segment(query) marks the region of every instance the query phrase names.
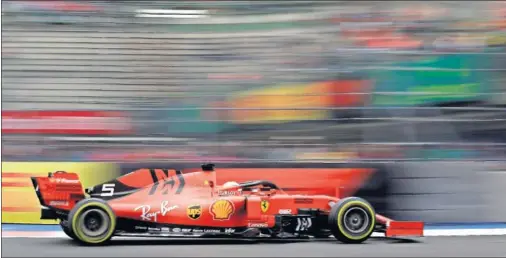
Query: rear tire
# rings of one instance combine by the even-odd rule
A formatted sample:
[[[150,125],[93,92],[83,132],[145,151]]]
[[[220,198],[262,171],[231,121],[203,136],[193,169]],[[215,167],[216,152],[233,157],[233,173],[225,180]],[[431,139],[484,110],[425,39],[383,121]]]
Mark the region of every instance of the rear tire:
[[[339,200],[331,209],[328,218],[329,228],[336,239],[344,243],[362,243],[370,237],[374,230],[376,222],[375,219],[375,211],[371,204],[362,198],[354,197],[350,197]]]
[[[92,198],[90,199],[85,199],[78,202],[68,215],[69,228],[74,235],[76,240],[84,244],[91,245],[102,245],[108,243],[112,237],[114,233],[116,225],[116,216],[108,204],[104,200]]]
[[[63,232],[69,237],[74,240],[77,240],[75,235],[67,225],[66,227],[66,223],[63,221],[61,221],[60,224],[61,227]]]

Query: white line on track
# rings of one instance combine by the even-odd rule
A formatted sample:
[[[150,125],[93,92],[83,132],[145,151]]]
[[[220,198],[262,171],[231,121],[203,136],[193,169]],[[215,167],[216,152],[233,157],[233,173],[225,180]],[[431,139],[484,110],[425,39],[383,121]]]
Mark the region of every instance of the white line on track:
[[[491,228],[489,229],[441,229],[425,230],[424,232],[424,236],[489,236],[502,235],[506,235],[506,228]]]

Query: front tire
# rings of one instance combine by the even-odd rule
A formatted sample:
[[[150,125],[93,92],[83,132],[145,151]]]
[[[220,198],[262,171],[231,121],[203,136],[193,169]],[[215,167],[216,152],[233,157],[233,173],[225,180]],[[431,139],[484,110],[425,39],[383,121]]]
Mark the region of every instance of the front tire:
[[[75,207],[71,211],[68,216],[69,228],[74,235],[76,240],[84,244],[91,245],[100,245],[108,243],[114,233],[116,225],[116,218],[114,213],[108,204],[104,201],[100,199],[96,199],[92,198],[83,200],[77,203]]]
[[[347,197],[349,198],[344,198],[339,201],[331,208],[328,219],[329,227],[332,233],[336,239],[344,243],[361,243],[368,239],[372,234],[376,224],[375,217],[375,211],[371,204],[362,198],[354,197]]]

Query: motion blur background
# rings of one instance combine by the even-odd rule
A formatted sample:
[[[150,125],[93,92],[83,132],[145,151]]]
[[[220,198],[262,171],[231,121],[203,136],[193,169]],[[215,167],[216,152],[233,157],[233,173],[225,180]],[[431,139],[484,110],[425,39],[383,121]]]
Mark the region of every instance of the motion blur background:
[[[373,167],[382,174],[376,188],[382,188],[382,210],[398,219],[422,219],[429,222],[500,221],[506,217],[505,195],[506,172],[506,2],[320,1],[2,1],[2,109],[3,211],[9,213],[4,222],[38,222],[38,206],[27,176],[56,170],[75,169],[90,185],[143,166],[190,167],[203,162],[216,162],[218,167],[304,167]],[[380,198],[374,191],[368,195]]]

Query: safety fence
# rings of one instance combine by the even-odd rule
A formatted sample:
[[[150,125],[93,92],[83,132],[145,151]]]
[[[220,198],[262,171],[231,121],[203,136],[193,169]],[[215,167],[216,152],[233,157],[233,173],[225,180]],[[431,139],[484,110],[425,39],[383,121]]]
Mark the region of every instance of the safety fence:
[[[2,132],[7,135],[3,156],[9,160],[60,161],[225,160],[268,161],[272,160],[311,161],[462,159],[489,160],[503,159],[505,90],[504,85],[504,49],[506,45],[503,16],[495,13],[494,3],[470,3],[466,5],[419,3],[398,6],[366,2],[354,4],[337,2],[273,1],[243,5],[239,2],[101,1],[60,2],[48,1],[7,1],[3,6],[3,54],[2,58],[3,124]],[[408,9],[425,10],[419,13],[405,13]]]

